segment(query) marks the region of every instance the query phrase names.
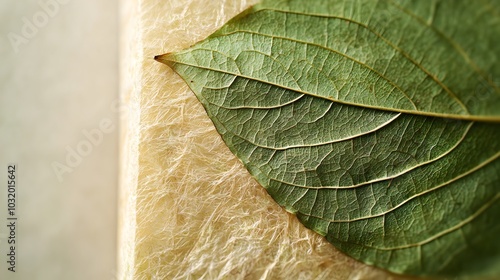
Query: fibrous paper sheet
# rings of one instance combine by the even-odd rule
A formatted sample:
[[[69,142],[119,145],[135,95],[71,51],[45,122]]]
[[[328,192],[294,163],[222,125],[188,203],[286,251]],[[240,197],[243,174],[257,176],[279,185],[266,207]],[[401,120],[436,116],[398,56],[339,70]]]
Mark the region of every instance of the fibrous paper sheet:
[[[250,175],[239,160],[226,147],[201,105],[182,79],[166,66],[153,60],[155,55],[181,50],[205,38],[230,19],[257,1],[233,0],[130,0],[122,2],[122,50],[121,54],[122,116],[120,224],[119,279],[396,279],[392,275],[353,260],[338,251],[321,236],[307,229],[291,214],[282,209]]]

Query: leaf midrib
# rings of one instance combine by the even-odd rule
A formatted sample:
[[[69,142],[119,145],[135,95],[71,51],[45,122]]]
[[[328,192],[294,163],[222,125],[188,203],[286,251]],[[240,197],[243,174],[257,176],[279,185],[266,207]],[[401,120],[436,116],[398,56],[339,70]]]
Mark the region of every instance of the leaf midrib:
[[[422,111],[413,111],[394,108],[379,107],[340,100],[334,100],[333,98],[329,98],[325,96],[321,96],[308,92],[299,89],[295,89],[263,80],[238,73],[234,73],[227,71],[216,69],[178,61],[172,58],[171,52],[166,54],[155,57],[155,59],[167,65],[175,70],[175,64],[180,64],[196,68],[212,71],[229,75],[233,75],[245,79],[247,79],[277,87],[303,94],[328,100],[336,103],[372,109],[393,112],[432,117],[446,118],[458,120],[500,123],[500,116],[496,117],[484,115],[463,115],[451,114],[437,113]]]

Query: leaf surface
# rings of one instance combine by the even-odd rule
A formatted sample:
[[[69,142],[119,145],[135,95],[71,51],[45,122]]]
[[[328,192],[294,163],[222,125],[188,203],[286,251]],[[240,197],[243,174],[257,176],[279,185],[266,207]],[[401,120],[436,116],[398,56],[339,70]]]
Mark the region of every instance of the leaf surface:
[[[500,77],[498,58],[500,51],[500,1],[480,1],[472,5],[469,1],[315,0],[290,0],[286,1],[266,1],[247,10],[204,41],[182,52],[160,56],[155,59],[167,64],[183,77],[201,102],[228,146],[278,203],[297,216],[306,226],[323,235],[338,248],[356,259],[399,273],[452,276],[463,275],[500,276],[500,243],[493,240],[500,235],[500,223],[496,222],[500,214],[500,91],[496,78]]]

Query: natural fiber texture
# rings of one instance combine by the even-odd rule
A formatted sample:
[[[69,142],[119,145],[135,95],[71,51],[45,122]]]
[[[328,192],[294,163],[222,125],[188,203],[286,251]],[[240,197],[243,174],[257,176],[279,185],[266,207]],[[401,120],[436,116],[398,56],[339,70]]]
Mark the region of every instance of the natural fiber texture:
[[[154,0],[132,0],[124,2],[123,45],[127,46],[122,52],[122,98],[124,103],[122,133],[122,165],[119,274],[120,279],[388,279],[395,277],[385,272],[359,263],[339,252],[322,237],[304,227],[294,216],[278,206],[262,187],[258,185],[222,141],[201,105],[183,81],[171,69],[153,60],[154,55],[180,50],[206,37],[240,11],[252,4],[250,1]]]

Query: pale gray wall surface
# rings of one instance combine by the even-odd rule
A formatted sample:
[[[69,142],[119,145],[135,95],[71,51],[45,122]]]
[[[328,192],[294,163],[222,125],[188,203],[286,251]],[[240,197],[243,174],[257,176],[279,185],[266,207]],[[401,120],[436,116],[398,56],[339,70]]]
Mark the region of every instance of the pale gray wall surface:
[[[116,242],[118,159],[118,114],[116,108],[118,97],[118,1],[78,0],[56,0],[22,1],[7,0],[0,3],[0,233],[0,279],[116,279]],[[17,163],[16,232],[16,273],[8,271],[7,257],[9,232],[7,226],[7,163]]]

